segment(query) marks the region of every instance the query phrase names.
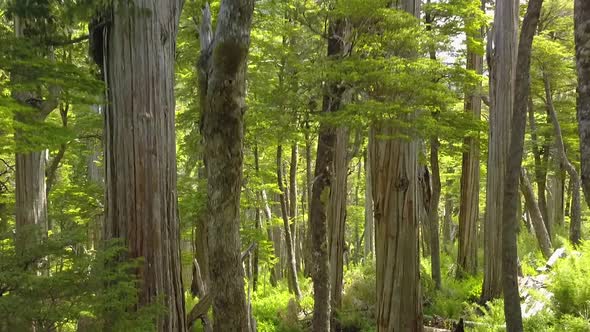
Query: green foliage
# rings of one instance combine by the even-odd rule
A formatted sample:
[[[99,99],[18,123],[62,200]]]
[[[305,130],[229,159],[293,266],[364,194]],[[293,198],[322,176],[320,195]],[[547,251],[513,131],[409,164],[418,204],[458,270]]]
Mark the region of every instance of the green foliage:
[[[111,327],[116,331],[149,331],[153,329],[153,324],[161,309],[158,305],[145,306],[137,312],[128,311],[138,299],[137,284],[131,272],[140,262],[119,262],[117,258],[124,254],[122,247],[115,242],[96,252],[86,252],[81,244],[84,234],[80,227],[74,227],[55,235],[51,235],[39,245],[30,245],[22,255],[15,252],[13,239],[9,236],[4,236],[1,241],[0,254],[0,320],[7,322],[13,330],[18,330],[27,324],[33,322],[47,331],[59,326],[69,326],[83,316],[92,320],[97,331],[102,325]]]
[[[585,242],[578,248],[579,252],[570,250],[567,258],[561,260],[557,263],[550,287],[548,288],[555,294],[552,299],[554,308],[558,316],[563,315],[576,315],[588,318],[590,317],[590,281],[587,276],[590,272],[590,242]]]
[[[311,312],[313,308],[313,299],[310,293],[310,285],[308,279],[304,278],[299,278],[301,290],[304,296],[299,303],[296,302],[293,295],[289,293],[286,282],[280,282],[277,288],[261,288],[258,292],[253,293],[252,302],[252,310],[257,323],[257,330],[263,332],[301,332],[305,330],[298,318],[299,312]]]
[[[343,328],[352,330],[371,331],[375,329],[376,309],[376,291],[375,287],[376,283],[375,277],[376,273],[374,261],[370,260],[363,264],[352,268],[346,272],[344,281],[345,289],[342,299],[342,308],[337,317],[339,318]]]

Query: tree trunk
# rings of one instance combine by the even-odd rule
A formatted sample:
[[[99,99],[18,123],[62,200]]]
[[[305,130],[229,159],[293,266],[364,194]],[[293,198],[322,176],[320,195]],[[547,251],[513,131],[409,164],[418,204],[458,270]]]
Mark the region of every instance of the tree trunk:
[[[306,236],[303,240],[304,264],[304,276],[311,276],[311,270],[313,265],[311,237],[311,230],[310,226],[311,218],[312,185],[313,178],[312,171],[312,144],[309,131],[309,124],[307,121],[307,126],[305,134],[305,150],[306,172],[306,186],[307,208],[307,229]]]
[[[336,129],[331,125],[324,122],[320,123],[316,161],[310,206],[310,229],[312,252],[312,276],[314,295],[314,312],[312,320],[312,332],[323,332],[330,331],[331,308],[330,293],[331,288],[330,284],[328,234],[328,221],[327,216],[331,193],[331,183],[335,175],[334,165],[335,151],[337,140]],[[328,29],[328,58],[335,60],[342,58],[347,50],[346,33],[346,22],[342,19],[330,21]],[[330,83],[323,97],[322,113],[327,114],[333,113],[339,110],[344,89],[338,84]]]
[[[280,192],[279,197],[281,208],[281,213],[283,221],[287,254],[287,263],[289,282],[290,283],[292,292],[296,295],[297,299],[301,299],[301,292],[299,286],[296,265],[295,252],[293,244],[293,238],[291,234],[291,229],[289,223],[289,215],[287,209],[284,189],[282,166],[281,168],[282,160],[282,145],[278,145],[276,161],[277,165],[277,180]]]
[[[32,247],[38,244],[47,235],[48,225],[46,187],[45,171],[47,155],[45,151],[31,151],[30,142],[27,133],[17,126],[15,134],[16,151],[15,162],[15,203],[16,213],[15,217],[16,249],[17,256],[23,255]],[[30,103],[31,100],[39,100],[43,97],[37,95],[33,92],[13,90],[12,97],[25,107],[35,108],[30,112],[16,112],[15,120],[28,126],[44,122],[46,118],[58,105],[57,88],[50,87],[51,95],[40,103]],[[24,19],[16,16],[14,20],[16,38],[28,38],[25,33],[28,22]],[[11,80],[18,84],[27,74],[14,70],[11,74]]]
[[[530,0],[522,26],[518,51],[513,105],[512,128],[506,172],[506,183],[504,189],[502,219],[502,280],[504,296],[504,311],[508,331],[523,331],[522,317],[518,284],[517,227],[518,229],[517,203],[520,199],[518,192],[518,184],[521,173],[521,166],[523,154],[526,124],[527,108],[530,92],[530,70],[531,52],[533,40],[540,14],[543,0]],[[508,39],[510,35],[502,35],[506,30],[511,31],[514,24],[513,17],[518,13],[512,1],[508,1],[504,4],[498,3],[497,6],[501,7],[497,14],[506,15],[500,18],[497,27],[499,32],[497,36],[501,39]],[[497,89],[496,93],[505,98],[507,90]],[[497,44],[500,48],[505,46],[509,49],[515,45],[509,42],[504,44]],[[541,247],[547,251],[548,242]],[[506,62],[507,73],[511,72]],[[507,29],[506,23],[512,28]],[[548,234],[544,239],[548,241]],[[504,59],[509,60],[508,55]],[[502,5],[506,6],[504,11]]]
[[[576,54],[576,62],[578,81],[577,91],[578,95],[577,100],[577,108],[578,128],[580,140],[581,164],[581,180],[586,202],[590,207],[590,58],[588,55],[590,52],[590,3],[586,0],[575,0],[574,9],[574,23]]]
[[[548,218],[548,211],[546,193],[547,164],[544,158],[548,153],[546,143],[541,148],[539,147],[538,132],[536,124],[534,105],[532,98],[529,96],[528,108],[529,120],[529,124],[531,132],[531,142],[534,159],[535,179],[537,183],[537,192],[539,204],[539,208],[550,237],[551,235],[550,221]]]
[[[418,221],[418,142],[402,140],[379,140],[378,136],[394,137],[396,133],[394,129],[385,125],[374,125],[371,132],[372,147],[370,153],[376,228],[376,266],[378,331],[422,331],[422,309],[419,278]]]
[[[374,241],[375,237],[374,222],[374,213],[373,204],[372,189],[371,168],[370,159],[368,155],[370,149],[373,142],[369,139],[367,151],[365,157],[365,220],[364,243],[364,254],[365,258],[371,258],[374,253],[375,248]]]
[[[552,255],[552,245],[541,214],[540,211],[539,206],[536,202],[532,186],[523,167],[520,177],[520,188],[525,200],[526,208],[536,235],[539,246],[544,257],[547,259]]]
[[[441,193],[441,186],[439,162],[439,148],[440,144],[437,138],[431,138],[430,147],[430,161],[432,172],[430,179],[431,185],[431,196],[429,202],[428,210],[431,242],[431,273],[437,289],[441,288],[440,244],[439,233],[439,218],[438,209]]]
[[[336,129],[336,138],[333,163],[334,167],[334,175],[332,179],[330,190],[330,198],[327,217],[328,221],[330,273],[331,299],[332,313],[332,322],[331,326],[333,331],[338,331],[341,326],[337,326],[336,311],[340,308],[343,288],[343,276],[345,237],[346,215],[347,191],[348,163],[348,156],[347,158],[349,133],[348,129],[340,127]]]
[[[480,179],[479,146],[479,137],[466,137],[462,146],[466,149],[463,153],[462,160],[462,169],[460,187],[460,199],[457,266],[458,264],[457,277],[461,277],[464,273],[470,275],[475,275],[477,271],[477,224],[479,216],[479,183]],[[476,90],[465,98],[465,111],[473,116],[474,119],[479,120],[481,116],[481,99],[479,95],[481,88],[481,84],[479,84]],[[483,71],[483,57],[469,48],[467,58],[467,70],[474,70],[477,74],[481,75]],[[484,33],[480,33],[478,37],[482,37]]]
[[[447,251],[451,248],[449,248],[454,240],[452,234],[453,223],[452,220],[453,201],[448,189],[445,194],[445,200],[443,222],[443,246],[445,247],[445,251]],[[451,183],[447,180],[447,187],[449,187]]]
[[[250,39],[250,31],[254,4],[254,0],[222,0],[219,11],[215,36],[211,45],[205,49],[209,51],[206,99],[207,107],[203,114],[203,126],[204,150],[208,183],[209,239],[211,292],[213,297],[214,331],[248,331],[249,320],[244,290],[244,273],[240,256],[240,197],[242,182],[244,122],[247,61]]]
[[[143,263],[136,271],[140,286],[138,302],[139,307],[160,302],[164,309],[163,314],[157,321],[157,331],[184,331],[186,327],[179,244],[180,235],[177,212],[176,183],[176,152],[174,116],[175,109],[174,82],[175,41],[181,6],[180,1],[169,1],[157,6],[154,1],[138,0],[132,3],[114,2],[112,22],[109,27],[105,50],[106,58],[107,106],[105,124],[106,206],[105,239],[122,238],[127,246],[129,258],[142,257]]]
[[[482,302],[501,297],[502,291],[502,223],[504,212],[503,198],[505,190],[507,163],[510,139],[513,96],[514,76],[516,49],[516,37],[518,12],[516,8],[518,4],[515,0],[500,0],[496,2],[493,43],[495,48],[492,53],[489,49],[487,54],[493,58],[488,66],[490,70],[490,95],[491,107],[490,111],[488,167],[486,190],[486,209],[484,225],[484,278],[481,298]],[[518,173],[516,173],[516,182],[518,179]]]
[[[553,102],[551,88],[549,78],[547,74],[543,72],[543,77],[545,92],[545,99],[547,110],[553,125],[556,141],[557,152],[560,162],[560,163],[570,176],[571,180],[573,201],[570,228],[570,242],[574,245],[579,245],[581,238],[581,219],[580,186],[580,178],[575,168],[569,160],[566,153],[562,132],[557,116]]]
[[[296,142],[294,142],[291,147],[290,175],[289,176],[289,203],[289,217],[291,221],[291,231],[297,271],[299,272],[302,260],[301,257],[301,252],[299,244],[299,228],[297,202],[298,194],[297,181],[298,159],[299,154],[298,151],[298,146]]]

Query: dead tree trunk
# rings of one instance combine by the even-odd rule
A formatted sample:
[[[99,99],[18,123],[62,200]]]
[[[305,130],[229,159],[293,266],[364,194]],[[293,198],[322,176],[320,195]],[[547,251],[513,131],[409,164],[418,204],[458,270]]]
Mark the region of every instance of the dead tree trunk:
[[[573,204],[572,204],[570,228],[570,242],[574,245],[579,245],[581,238],[581,217],[580,182],[580,178],[577,171],[568,158],[566,152],[561,129],[554,106],[550,83],[548,75],[544,72],[543,77],[545,93],[545,99],[547,110],[552,122],[556,139],[557,154],[561,165],[568,173],[571,179]]]
[[[535,200],[533,188],[523,167],[520,177],[520,189],[525,199],[525,203],[537,240],[543,256],[547,259],[552,255],[552,245],[541,214],[539,206]]]

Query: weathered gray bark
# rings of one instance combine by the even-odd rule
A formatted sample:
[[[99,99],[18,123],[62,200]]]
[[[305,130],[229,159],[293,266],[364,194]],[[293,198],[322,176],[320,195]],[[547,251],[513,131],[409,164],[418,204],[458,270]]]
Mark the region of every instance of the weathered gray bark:
[[[248,312],[244,291],[244,273],[240,257],[240,197],[242,181],[245,98],[245,78],[250,40],[250,33],[254,4],[254,0],[222,0],[219,11],[215,36],[209,48],[210,56],[208,63],[208,80],[206,95],[207,107],[203,114],[203,129],[204,147],[208,184],[209,236],[208,240],[210,260],[211,293],[213,298],[214,331],[247,331],[249,324]]]
[[[186,331],[186,322],[181,271],[176,189],[176,152],[174,116],[175,109],[174,80],[175,40],[182,1],[157,2],[148,0],[137,0],[132,3],[114,1],[111,20],[104,50],[106,62],[107,104],[105,123],[106,206],[105,239],[121,238],[126,243],[128,256],[132,258],[141,257],[144,263],[135,271],[140,282],[138,303],[139,307],[161,301],[164,311],[155,324],[158,331]]]
[[[549,258],[552,253],[552,245],[547,231],[538,205],[535,199],[533,188],[524,168],[522,168],[520,176],[520,189],[525,199],[525,203],[527,211],[541,251],[545,258]]]
[[[523,327],[518,282],[517,233],[519,216],[517,216],[519,196],[518,189],[524,146],[524,140],[526,125],[527,109],[530,92],[530,70],[531,52],[533,40],[540,14],[543,0],[530,0],[523,22],[518,47],[518,51],[513,105],[512,128],[508,159],[506,167],[506,181],[504,189],[502,219],[502,281],[504,296],[504,311],[508,331],[523,331]],[[508,1],[504,5],[510,7],[509,11],[498,12],[509,16],[505,18],[500,18],[499,37],[508,38],[509,36],[503,34],[503,21],[512,21],[512,14],[515,9],[512,2]],[[496,93],[503,95],[507,90],[498,89]],[[548,241],[548,234],[543,238]]]
[[[280,192],[279,197],[281,208],[281,214],[283,222],[287,255],[287,264],[289,283],[292,292],[296,295],[297,299],[301,299],[301,292],[299,286],[296,266],[295,251],[293,243],[293,238],[291,234],[292,230],[289,224],[289,215],[287,209],[284,190],[285,190],[283,182],[283,174],[281,165],[282,163],[282,145],[277,145],[277,155],[276,159],[277,165],[277,180]]]
[[[577,171],[568,158],[566,152],[562,133],[554,105],[550,82],[548,75],[544,72],[543,77],[545,93],[545,101],[548,113],[552,122],[556,141],[557,155],[560,161],[561,166],[565,169],[571,179],[572,193],[572,200],[570,228],[570,242],[575,245],[579,244],[581,239],[581,219],[580,178]]]
[[[580,140],[581,164],[581,180],[585,198],[588,205],[590,205],[590,55],[590,2],[583,0],[575,0],[574,9],[574,22],[576,57],[576,63],[578,80],[577,93],[577,108],[578,128]]]
[[[334,150],[334,157],[333,161],[334,173],[330,188],[330,198],[327,215],[328,221],[328,243],[329,249],[330,271],[331,300],[332,314],[332,322],[331,326],[333,331],[339,330],[338,322],[335,316],[337,311],[341,305],[343,286],[343,276],[345,237],[346,215],[347,192],[348,160],[347,152],[348,147],[349,131],[345,127],[340,127],[335,130],[336,134],[336,140]]]
[[[479,144],[479,137],[466,137],[463,143],[464,149],[462,157],[462,165],[460,189],[459,232],[458,230],[457,277],[461,277],[464,274],[475,275],[477,271],[477,224],[479,216],[479,183],[480,179]],[[482,101],[479,95],[481,92],[481,83],[470,95],[465,97],[465,112],[471,114],[474,119],[479,120],[481,116]],[[467,69],[472,70],[481,75],[483,71],[483,57],[472,50],[468,48],[467,63]],[[480,34],[479,39],[484,35]]]
[[[502,291],[502,223],[504,212],[503,198],[505,190],[507,163],[511,129],[510,122],[512,117],[514,89],[514,73],[516,50],[516,37],[518,12],[517,8],[518,4],[516,0],[500,0],[496,2],[493,42],[495,48],[493,52],[488,49],[488,56],[492,57],[490,66],[490,97],[491,105],[489,125],[488,160],[488,166],[486,190],[486,210],[484,222],[484,277],[481,298],[482,302],[501,297]],[[515,177],[518,181],[518,172]],[[492,47],[489,42],[487,47]]]
[[[331,307],[330,292],[331,294],[328,237],[328,221],[327,217],[331,193],[331,184],[335,175],[334,171],[335,149],[337,141],[336,130],[332,125],[321,122],[319,132],[317,154],[310,206],[310,225],[312,264],[312,276],[314,295],[314,311],[311,330],[315,332],[323,332],[330,331]],[[339,59],[345,55],[347,48],[345,39],[346,23],[342,18],[330,22],[328,29],[328,57],[333,60]],[[333,113],[339,110],[344,89],[336,83],[329,83],[323,98],[322,113],[327,114]]]
[[[364,254],[365,258],[371,258],[374,253],[375,248],[374,241],[375,237],[374,222],[374,213],[373,204],[372,189],[371,168],[370,159],[368,155],[371,143],[373,144],[369,138],[368,146],[365,158],[365,220],[364,243]]]

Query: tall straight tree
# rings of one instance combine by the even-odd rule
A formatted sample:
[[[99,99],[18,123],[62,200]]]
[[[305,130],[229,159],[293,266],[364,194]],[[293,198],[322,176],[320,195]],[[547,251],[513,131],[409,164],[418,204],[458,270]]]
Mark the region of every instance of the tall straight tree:
[[[479,194],[480,184],[479,137],[473,137],[464,138],[464,150],[462,158],[462,167],[460,185],[460,199],[459,222],[457,263],[459,268],[457,271],[459,277],[463,274],[475,275],[477,271],[477,224],[479,217]],[[476,88],[468,95],[465,98],[465,111],[473,116],[474,119],[480,119],[482,103],[479,95],[481,88],[481,84],[478,84]],[[468,45],[467,60],[467,69],[471,70],[480,75],[483,73],[483,57],[474,50],[472,46]],[[483,27],[479,34],[476,38],[483,38]]]
[[[517,9],[518,1],[514,0],[500,0],[496,2],[493,41],[495,48],[492,53],[488,49],[488,54],[492,57],[490,61],[491,73],[490,81],[491,107],[489,125],[489,144],[486,198],[486,210],[484,224],[484,277],[481,297],[484,302],[502,295],[502,229],[503,201],[506,167],[510,137],[510,122],[512,115],[513,92],[517,22],[518,13]]]
[[[372,125],[369,138],[372,142],[370,150],[372,186],[375,214],[376,235],[375,240],[377,303],[377,331],[423,331],[420,288],[418,233],[418,189],[418,165],[419,143],[417,139],[391,138],[408,134],[394,125],[384,120]],[[420,0],[403,0],[396,3],[397,7],[416,17],[420,16]]]
[[[39,241],[41,237],[46,236],[48,228],[46,188],[45,170],[46,166],[46,151],[30,151],[28,134],[17,126],[15,136],[17,152],[15,158],[15,170],[16,176],[15,180],[16,202],[16,234],[17,238],[16,245],[17,253],[24,254],[27,249]],[[58,105],[59,88],[50,86],[48,97],[44,99],[38,93],[30,91],[13,90],[13,97],[21,104],[30,107],[28,111],[17,112],[15,118],[17,122],[28,125],[38,124],[44,121],[47,117]],[[25,32],[31,30],[27,25],[32,24],[26,18],[15,16],[14,25],[16,37],[21,39],[32,38]],[[12,83],[31,83],[22,81],[24,75],[28,76],[26,71],[20,72],[19,67],[11,73]],[[40,18],[31,18],[35,20]]]
[[[160,303],[165,308],[164,315],[157,320],[157,331],[184,331],[186,327],[179,243],[180,233],[177,213],[174,73],[176,33],[182,4],[180,0],[136,0],[132,2],[114,0],[111,4],[111,15],[104,46],[106,83],[108,88],[105,124],[106,208],[105,239],[119,238],[124,240],[131,258],[142,257],[143,263],[136,271],[140,284],[138,306]]]
[[[346,215],[347,191],[348,163],[348,146],[349,132],[347,128],[340,127],[336,129],[336,140],[334,152],[334,175],[331,185],[329,210],[327,215],[328,219],[329,233],[329,239],[328,243],[329,247],[330,273],[331,298],[333,311],[332,326],[332,330],[339,330],[335,316],[336,310],[340,308],[343,289],[343,275]]]
[[[590,205],[590,55],[590,2],[583,0],[575,0],[574,9],[574,23],[577,73],[578,77],[577,95],[577,109],[578,127],[580,139],[581,161],[581,176],[582,186],[587,204]]]
[[[314,311],[312,321],[312,331],[317,332],[330,331],[331,304],[330,295],[331,288],[330,283],[328,239],[328,221],[327,216],[331,193],[331,182],[334,177],[334,164],[336,141],[336,128],[332,125],[324,122],[320,124],[318,142],[316,162],[310,202],[309,232],[310,230],[312,266],[311,272],[314,294]],[[347,44],[344,37],[347,23],[344,19],[332,19],[328,27],[328,38],[327,55],[332,61],[342,58],[347,52]],[[330,83],[326,88],[323,98],[322,113],[329,114],[336,112],[340,109],[342,96],[345,89],[336,83]]]
[[[521,173],[521,166],[523,154],[528,102],[530,93],[530,76],[531,54],[532,45],[542,7],[543,0],[529,0],[528,7],[523,21],[518,49],[516,73],[515,77],[511,137],[506,168],[506,181],[504,189],[502,217],[502,280],[504,296],[504,311],[506,319],[507,331],[523,331],[523,327],[518,282],[517,231],[518,227],[518,204],[520,200],[518,183]],[[497,32],[499,37],[509,39],[510,36],[503,35],[505,25],[501,24],[505,18],[501,17]],[[512,2],[508,1],[505,5],[512,9],[499,12],[511,19],[509,15],[514,10]],[[495,93],[504,94],[504,90],[498,89]]]
[[[219,11],[216,30],[211,44],[206,47],[208,53],[207,64],[207,91],[200,91],[205,95],[207,108],[203,110],[202,130],[208,187],[209,239],[208,237],[211,290],[213,301],[214,331],[247,331],[249,327],[248,313],[244,291],[244,273],[241,261],[240,226],[240,197],[242,181],[245,98],[247,59],[249,49],[254,0],[222,0]]]

